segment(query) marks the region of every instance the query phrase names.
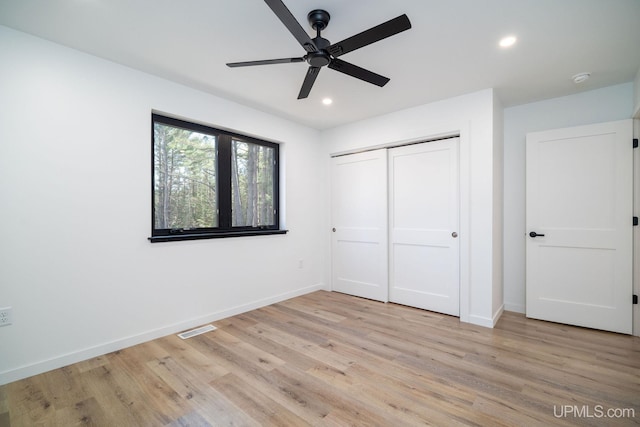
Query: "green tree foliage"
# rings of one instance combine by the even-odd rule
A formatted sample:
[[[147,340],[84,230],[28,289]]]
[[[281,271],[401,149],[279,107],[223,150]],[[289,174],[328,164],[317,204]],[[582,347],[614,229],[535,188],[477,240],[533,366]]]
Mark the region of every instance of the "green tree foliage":
[[[154,127],[155,197],[154,203],[155,211],[155,227],[161,229],[217,227],[218,223],[217,206],[216,161],[216,140],[213,136],[156,123]]]
[[[154,189],[155,229],[166,229],[214,228],[218,226],[217,159],[217,137],[155,122],[154,127]],[[249,142],[231,139],[231,196],[232,216],[231,221],[233,227],[256,227],[274,225],[274,158],[275,152],[274,148]]]
[[[269,147],[241,141],[232,140],[232,174],[233,214],[232,218],[233,226],[250,226],[254,227],[270,225],[274,225],[274,178],[273,173],[274,149]]]

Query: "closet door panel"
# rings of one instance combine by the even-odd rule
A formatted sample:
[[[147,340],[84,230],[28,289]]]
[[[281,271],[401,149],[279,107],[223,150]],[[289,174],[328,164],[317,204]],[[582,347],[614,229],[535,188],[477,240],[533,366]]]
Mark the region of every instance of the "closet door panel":
[[[387,161],[387,149],[336,157],[332,158],[332,290],[380,301],[388,302],[388,274]]]
[[[389,297],[390,301],[452,315],[459,316],[459,244],[458,233],[459,211],[458,152],[458,138],[442,140],[389,149]]]

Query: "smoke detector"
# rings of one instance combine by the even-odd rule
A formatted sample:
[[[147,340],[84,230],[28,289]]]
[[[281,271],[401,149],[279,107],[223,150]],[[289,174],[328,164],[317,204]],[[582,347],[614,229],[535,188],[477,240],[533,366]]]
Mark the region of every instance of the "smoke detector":
[[[574,80],[574,83],[579,84],[584,82],[590,78],[591,73],[587,72],[582,72],[584,73],[579,73],[573,76],[572,77],[573,82]]]

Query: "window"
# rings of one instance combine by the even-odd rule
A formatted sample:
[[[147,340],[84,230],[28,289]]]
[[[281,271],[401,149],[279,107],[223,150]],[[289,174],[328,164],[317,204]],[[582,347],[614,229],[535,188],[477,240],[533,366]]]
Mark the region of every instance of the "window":
[[[287,231],[279,230],[278,169],[279,152],[276,144],[237,134],[152,113],[153,166],[152,171],[152,235],[151,242],[282,233]]]

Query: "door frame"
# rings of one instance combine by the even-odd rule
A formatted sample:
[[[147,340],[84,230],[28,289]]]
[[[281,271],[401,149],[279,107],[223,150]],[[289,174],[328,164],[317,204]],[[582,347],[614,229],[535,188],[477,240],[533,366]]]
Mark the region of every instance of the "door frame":
[[[632,270],[633,292],[640,297],[640,226],[633,226],[633,266]],[[633,215],[640,216],[640,148],[633,149]],[[632,334],[640,337],[640,304],[633,305],[633,330]],[[640,108],[636,113],[636,115],[633,120],[633,138],[640,138]]]
[[[488,317],[470,314],[471,289],[470,280],[471,259],[470,254],[470,237],[471,233],[470,220],[470,190],[471,186],[470,177],[470,163],[471,139],[470,122],[464,121],[456,123],[445,123],[441,125],[432,127],[421,136],[408,139],[394,140],[383,143],[362,148],[331,153],[330,157],[338,156],[385,148],[392,148],[405,145],[427,142],[450,137],[459,137],[459,195],[460,199],[459,212],[460,285],[460,313],[459,318],[461,322],[470,323],[491,328],[493,327],[502,313],[502,309]]]

